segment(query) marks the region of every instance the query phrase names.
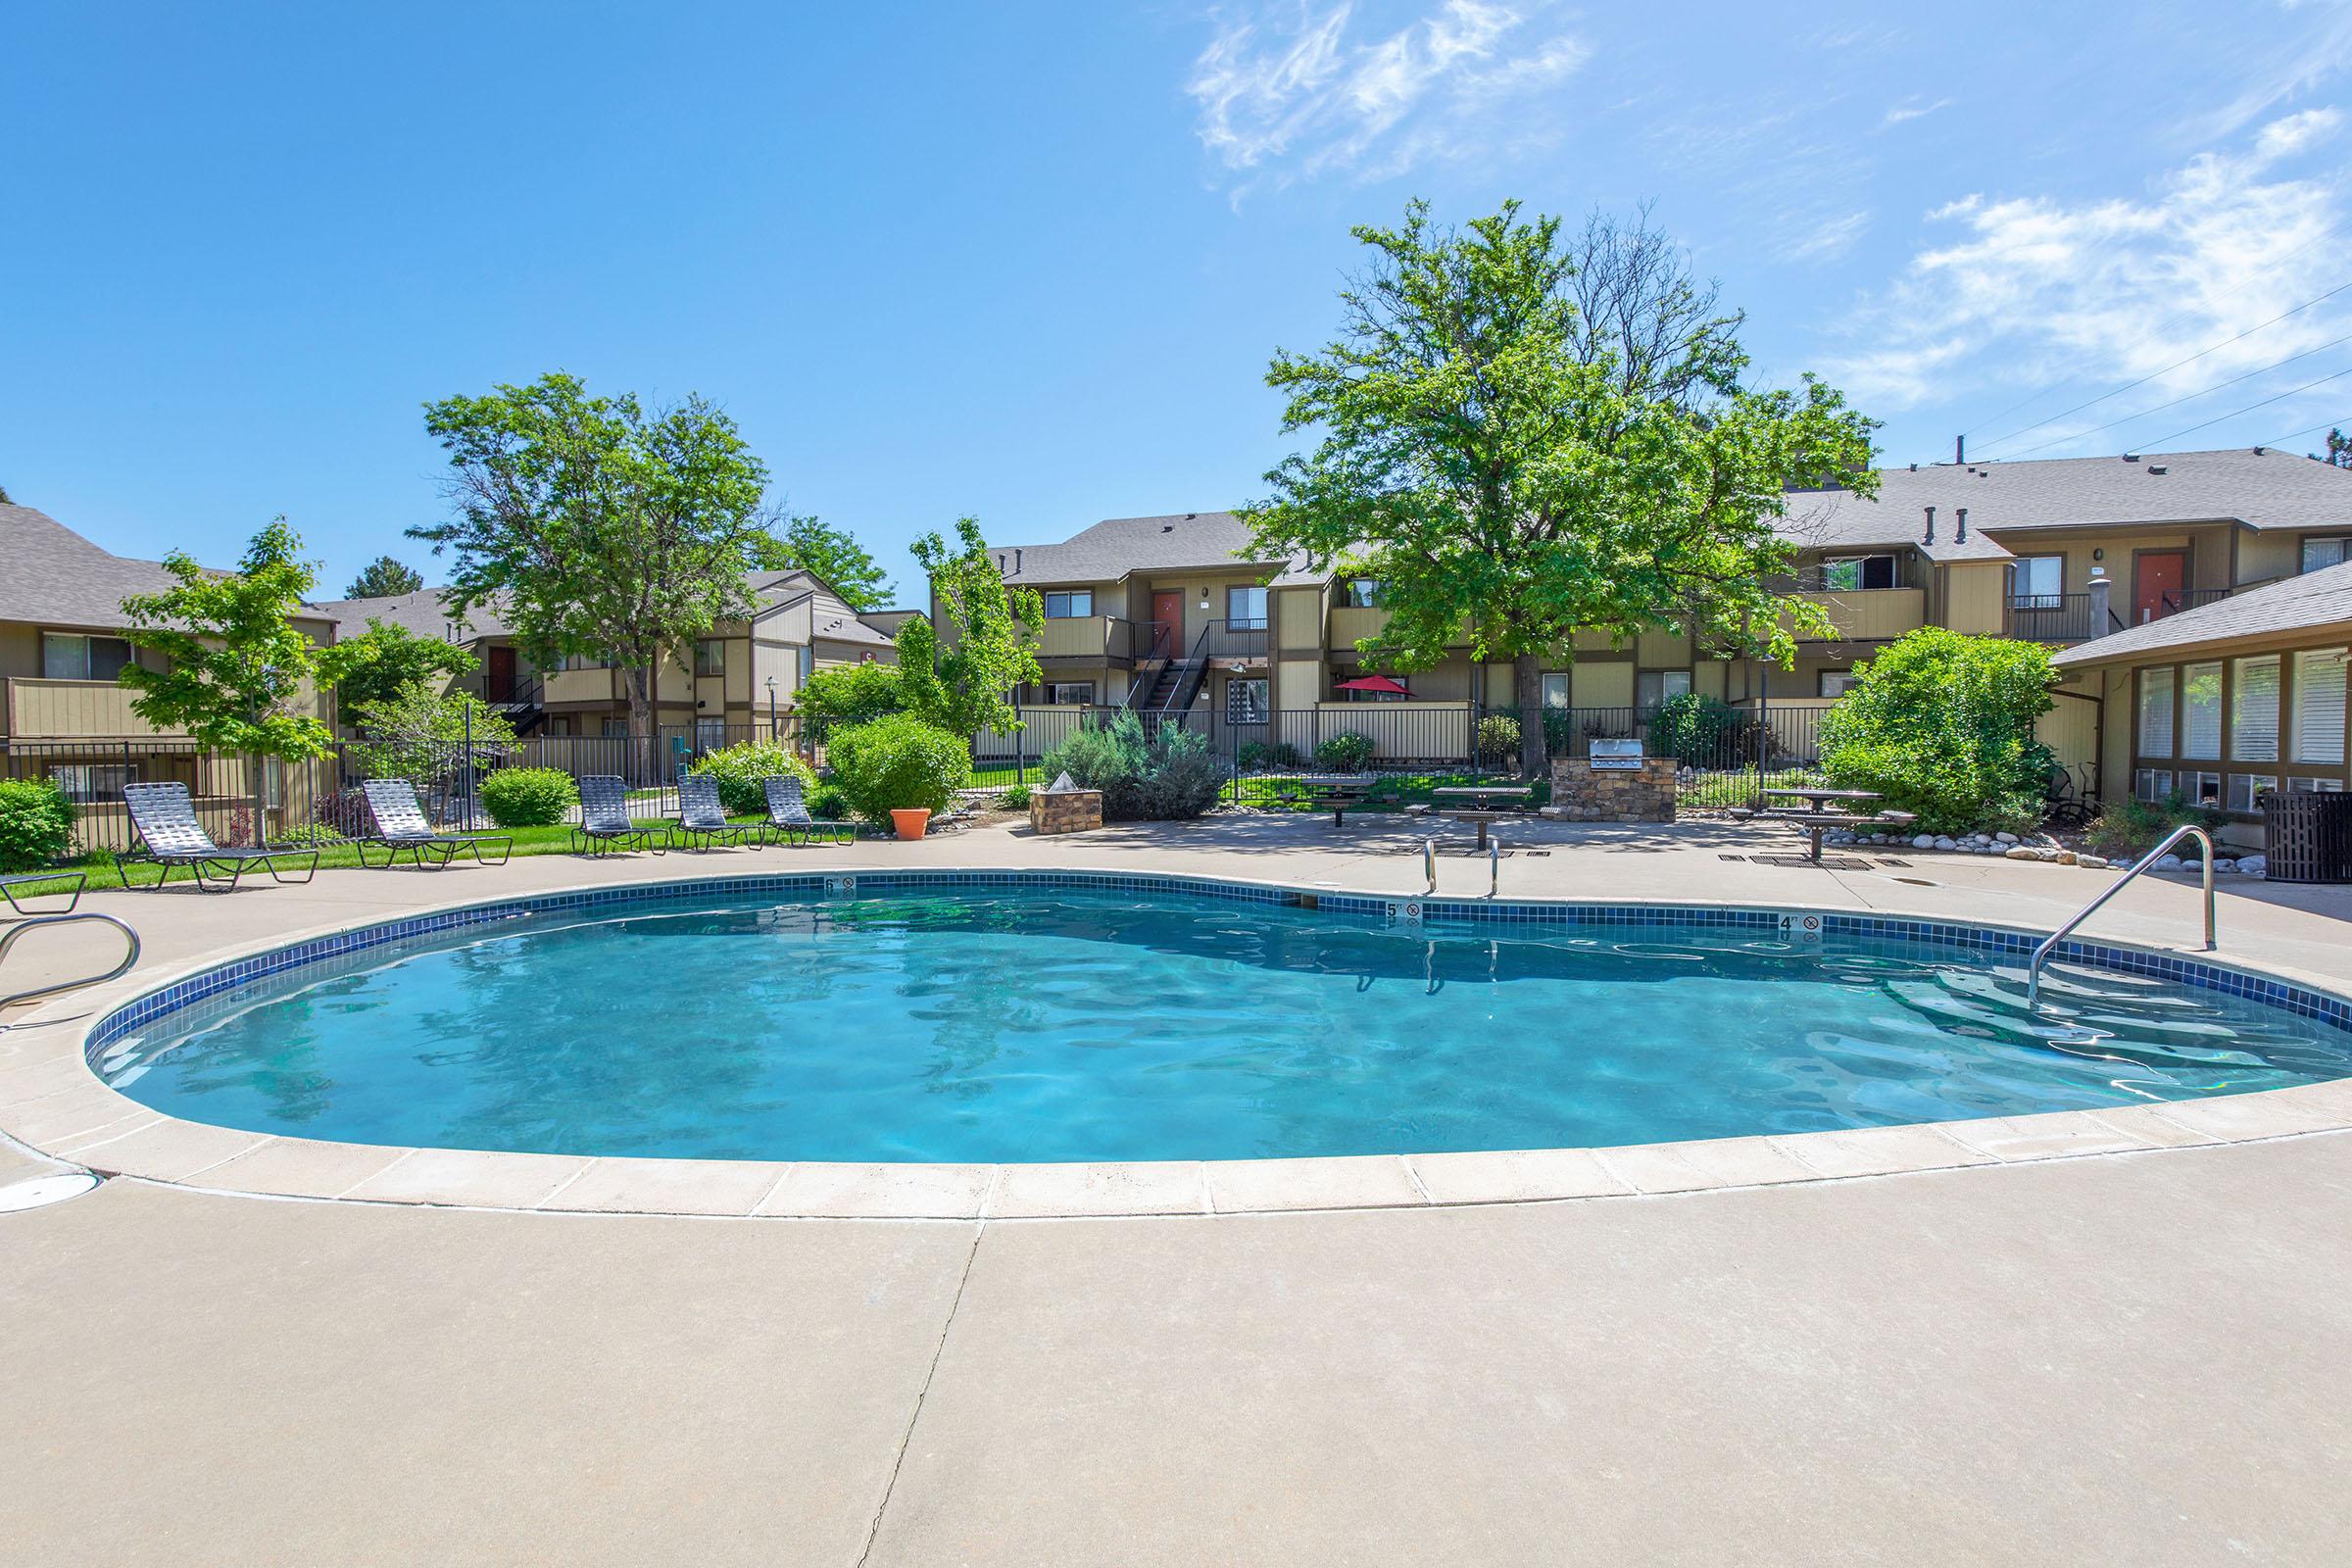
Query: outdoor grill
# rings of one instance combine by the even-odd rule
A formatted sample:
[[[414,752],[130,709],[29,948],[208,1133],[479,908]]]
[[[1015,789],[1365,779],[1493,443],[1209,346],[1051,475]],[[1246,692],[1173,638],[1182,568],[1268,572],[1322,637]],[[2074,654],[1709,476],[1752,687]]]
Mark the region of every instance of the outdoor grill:
[[[1595,739],[1590,742],[1589,762],[1593,771],[1641,771],[1645,758],[1643,742],[1638,738],[1620,739]]]

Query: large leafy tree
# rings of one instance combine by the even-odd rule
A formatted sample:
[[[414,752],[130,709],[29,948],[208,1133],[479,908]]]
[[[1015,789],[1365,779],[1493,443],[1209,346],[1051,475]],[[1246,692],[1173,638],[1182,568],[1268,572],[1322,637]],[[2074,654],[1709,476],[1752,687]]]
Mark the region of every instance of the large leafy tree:
[[[304,760],[327,755],[333,731],[317,713],[316,690],[340,681],[352,662],[351,645],[321,646],[293,624],[317,580],[317,568],[300,558],[301,541],[280,515],[254,537],[233,574],[209,572],[182,552],[172,552],[163,563],[174,585],[154,594],[132,596],[122,602],[128,641],[163,656],[163,668],[126,664],[118,680],[134,692],[131,709],[159,730],[185,733],[211,750],[249,760],[256,841],[265,837],[264,760]]]
[[[440,639],[420,636],[398,624],[369,617],[367,631],[337,646],[348,649],[349,663],[337,690],[348,720],[361,706],[391,701],[411,685],[421,683],[437,688],[448,679],[477,668],[478,659],[466,649]]]
[[[788,516],[759,564],[771,569],[807,569],[827,582],[853,610],[861,612],[884,607],[894,590],[888,573],[850,533],[827,524],[811,514]]]
[[[1797,636],[1830,630],[1820,611],[1776,587],[1794,552],[1774,530],[1787,487],[1836,484],[1872,494],[1870,423],[1810,375],[1798,389],[1749,389],[1737,314],[1726,314],[1645,220],[1626,226],[1599,220],[1568,238],[1555,218],[1521,219],[1516,202],[1456,231],[1433,225],[1425,203],[1413,202],[1398,228],[1356,227],[1372,264],[1342,295],[1343,329],[1319,354],[1276,353],[1266,380],[1287,394],[1285,431],[1319,430],[1319,445],[1267,474],[1273,497],[1245,511],[1259,557],[1291,557],[1379,578],[1387,626],[1359,649],[1381,666],[1407,672],[1440,663],[1465,640],[1478,661],[1508,660],[1521,712],[1538,710],[1544,667],[1569,658],[1579,630],[1629,638],[1643,629],[1681,628],[1707,647],[1793,661]],[[1523,724],[1521,764],[1532,773],[1545,760],[1543,728]]]
[[[398,597],[421,591],[425,585],[422,576],[414,569],[388,555],[382,555],[366,566],[351,582],[346,593],[347,598]]]
[[[500,385],[489,396],[455,397],[426,406],[426,427],[449,452],[451,520],[408,532],[454,556],[456,565],[443,599],[455,615],[496,599],[502,617],[535,664],[548,668],[568,654],[610,661],[622,670],[632,736],[651,741],[659,666],[721,621],[750,613],[744,574],[766,560],[776,543],[764,498],[767,473],[730,418],[700,397],[650,411],[632,395],[594,397],[571,375],[557,371],[528,386]]]
[[[937,612],[953,632],[943,649],[931,623],[920,616],[906,622],[896,637],[904,708],[957,734],[970,738],[985,729],[1007,733],[1018,727],[1018,714],[1007,698],[1015,687],[1043,679],[1036,650],[1043,623],[1043,601],[1034,589],[1007,586],[975,517],[959,518],[954,545],[936,531],[915,540],[910,551],[928,576]]]

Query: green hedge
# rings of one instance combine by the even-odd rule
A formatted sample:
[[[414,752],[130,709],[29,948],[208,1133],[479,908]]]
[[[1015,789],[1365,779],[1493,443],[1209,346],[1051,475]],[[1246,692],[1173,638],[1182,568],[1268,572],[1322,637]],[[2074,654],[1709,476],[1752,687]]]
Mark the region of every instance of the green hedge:
[[[562,823],[578,801],[577,785],[569,774],[557,768],[504,768],[486,775],[480,786],[480,801],[494,823],[501,828],[547,826]]]
[[[871,823],[888,826],[892,809],[922,808],[943,813],[970,779],[969,746],[966,740],[902,712],[840,730],[829,738],[827,753],[836,787],[851,808]]]
[[[1941,833],[2029,828],[2039,823],[2054,757],[2035,737],[2035,720],[2054,706],[2049,691],[2056,679],[2047,648],[2035,643],[1964,635],[1933,626],[1911,633],[1854,669],[1858,682],[1825,714],[1821,727],[1821,762],[1833,785],[1877,791],[1887,806],[1916,813],[1919,831]]]
[[[745,742],[704,755],[688,768],[691,775],[714,777],[723,808],[732,815],[764,814],[766,810],[764,782],[768,777],[790,775],[801,779],[805,796],[816,783],[813,769],[790,750],[771,741]]]
[[[72,832],[77,810],[53,781],[44,780],[0,780],[0,873],[38,869],[66,858],[72,849]]]

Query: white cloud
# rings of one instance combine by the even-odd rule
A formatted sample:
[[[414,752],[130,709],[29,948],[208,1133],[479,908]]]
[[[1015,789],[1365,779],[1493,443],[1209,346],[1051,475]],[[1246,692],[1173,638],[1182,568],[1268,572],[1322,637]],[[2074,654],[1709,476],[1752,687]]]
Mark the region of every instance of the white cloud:
[[[1986,456],[2019,455],[2020,448],[2082,434],[2134,412],[2274,363],[2352,330],[2352,313],[2333,302],[2289,318],[2174,369],[2174,363],[2311,299],[2340,280],[2346,246],[2323,243],[2348,218],[2327,158],[2313,159],[2310,173],[2280,167],[2323,146],[2342,117],[2323,108],[2264,124],[2241,151],[2201,153],[2160,180],[2149,195],[2068,202],[2057,198],[1966,196],[1927,214],[1929,223],[1957,230],[1949,241],[1919,250],[1900,277],[1855,312],[1850,324],[1870,344],[1831,363],[1831,373],[1867,409],[1896,411],[1999,385],[2066,384],[2089,394],[2145,376],[2147,384],[2016,441],[1989,440]],[[2209,407],[2202,400],[2100,439],[2154,438],[2310,378],[2317,371],[2307,363],[2243,381]],[[1995,422],[1987,437],[2004,436],[2040,411],[2032,407]],[[2041,407],[2076,401],[2053,395]]]
[[[1929,102],[1915,96],[1888,109],[1882,120],[1882,126],[1890,126],[1926,117],[1951,105],[1957,100],[1947,97]]]
[[[1474,156],[1511,144],[1528,134],[1525,119],[1514,115],[1529,96],[1575,74],[1589,58],[1589,47],[1567,31],[1543,27],[1532,14],[1487,0],[1450,0],[1397,30],[1362,39],[1350,34],[1351,4],[1300,2],[1272,14],[1223,20],[1197,61],[1187,90],[1198,106],[1197,135],[1228,170],[1278,183],[1339,172],[1368,178],[1403,172],[1423,163]]]
[[[1855,211],[1841,216],[1825,219],[1800,231],[1790,234],[1775,250],[1774,254],[1784,261],[1821,263],[1835,260],[1848,253],[1870,225],[1872,215],[1867,211]]]

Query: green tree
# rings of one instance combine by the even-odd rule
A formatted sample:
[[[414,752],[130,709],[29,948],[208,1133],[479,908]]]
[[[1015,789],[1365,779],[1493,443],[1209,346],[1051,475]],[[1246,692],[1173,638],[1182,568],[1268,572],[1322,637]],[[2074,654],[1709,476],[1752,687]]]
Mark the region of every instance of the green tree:
[[[1043,679],[1036,649],[1044,618],[1042,598],[1034,589],[1007,587],[975,518],[959,518],[954,547],[937,531],[915,540],[910,550],[929,579],[936,612],[946,620],[952,635],[943,651],[932,623],[920,617],[907,620],[897,635],[902,699],[906,710],[967,739],[987,729],[1008,734],[1020,726],[1007,695],[1016,687]]]
[[[444,487],[455,517],[409,533],[454,555],[456,570],[443,598],[456,615],[499,597],[502,616],[536,666],[550,668],[565,654],[610,661],[622,670],[631,734],[648,748],[640,762],[650,767],[657,669],[718,622],[751,612],[744,578],[775,544],[763,499],[767,475],[731,419],[701,398],[649,411],[632,395],[591,397],[577,378],[556,371],[527,387],[503,385],[485,397],[461,396],[426,405],[426,427],[449,452],[453,474]]]
[[[420,592],[426,584],[419,573],[388,555],[382,555],[366,567],[352,580],[347,590],[346,598],[397,597]]]
[[[769,570],[808,569],[822,579],[855,611],[862,612],[883,607],[895,590],[887,572],[848,531],[834,528],[813,515],[796,515],[785,518],[780,535],[772,535],[758,564]]]
[[[2352,436],[2348,436],[2339,428],[2330,428],[2327,436],[2324,460],[2334,466],[2352,468]],[[5,501],[5,495],[0,493],[0,501]]]
[[[898,665],[864,662],[814,670],[795,695],[795,710],[813,718],[858,723],[906,709]]]
[[[1343,293],[1343,332],[1317,355],[1275,354],[1266,381],[1287,393],[1285,431],[1319,430],[1319,446],[1267,473],[1273,498],[1244,511],[1260,557],[1303,555],[1312,565],[1379,578],[1387,626],[1358,647],[1375,666],[1408,672],[1441,663],[1465,640],[1477,661],[1508,660],[1521,712],[1539,712],[1544,665],[1570,658],[1577,631],[1628,638],[1644,629],[1679,628],[1709,649],[1764,654],[1789,665],[1799,635],[1829,632],[1821,611],[1773,585],[1792,565],[1794,547],[1774,531],[1788,487],[1836,485],[1874,494],[1869,422],[1810,375],[1798,391],[1743,388],[1739,316],[1717,311],[1713,289],[1691,279],[1677,250],[1642,222],[1629,228],[1595,218],[1578,238],[1563,239],[1556,218],[1522,220],[1515,202],[1458,231],[1436,228],[1418,200],[1396,230],[1361,225],[1352,232],[1373,254],[1370,271]],[[1532,774],[1545,760],[1543,726],[1523,724],[1521,762]]]
[[[2038,821],[2054,757],[2035,737],[2035,721],[2055,705],[2049,693],[2056,680],[2049,648],[2027,641],[1963,635],[1933,626],[1912,632],[1854,668],[1856,682],[1821,721],[1822,765],[1835,785],[1875,790],[1891,807],[1916,813],[1920,830],[1940,833],[2025,828]]]
[[[0,505],[12,505],[14,504],[9,494],[4,486],[0,486]]]
[[[349,649],[351,662],[338,687],[338,697],[348,716],[362,706],[388,701],[413,684],[424,682],[437,687],[448,679],[470,672],[479,662],[470,651],[443,640],[416,635],[401,625],[369,617],[367,631],[337,646]]]
[[[350,645],[322,647],[292,624],[317,581],[317,566],[300,559],[300,540],[280,515],[254,537],[234,573],[213,574],[176,550],[163,561],[175,586],[122,601],[130,643],[163,656],[164,668],[129,663],[120,672],[120,683],[133,690],[132,710],[160,731],[185,733],[209,749],[249,760],[256,841],[265,839],[265,759],[295,762],[327,755],[334,736],[318,713],[317,690],[340,682],[353,661]]]
[[[364,742],[359,754],[368,777],[413,779],[433,776],[443,770],[452,756],[470,742],[478,760],[493,763],[513,748],[517,737],[505,715],[467,692],[445,692],[426,680],[416,680],[386,695],[364,702],[348,716]]]

